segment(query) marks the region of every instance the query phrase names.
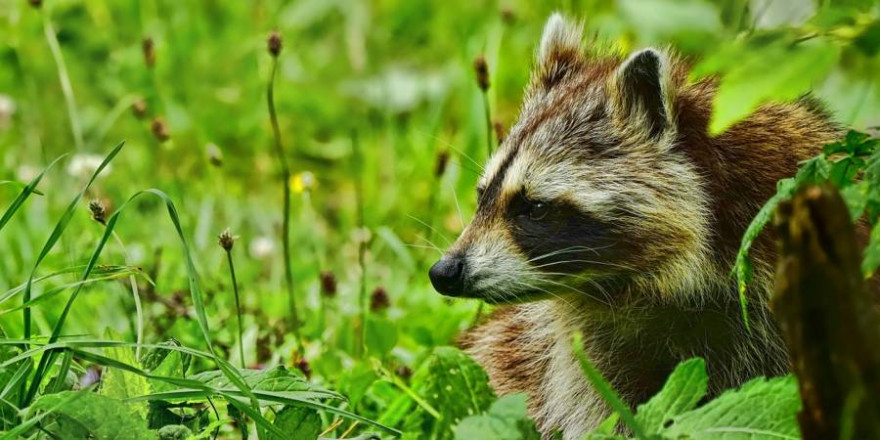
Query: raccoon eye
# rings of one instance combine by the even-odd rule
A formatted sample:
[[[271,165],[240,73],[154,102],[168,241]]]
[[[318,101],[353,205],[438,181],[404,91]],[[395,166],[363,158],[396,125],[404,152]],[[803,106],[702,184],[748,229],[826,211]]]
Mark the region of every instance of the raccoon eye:
[[[544,202],[537,201],[531,203],[529,210],[529,218],[534,221],[541,220],[546,217],[549,211],[549,205]]]

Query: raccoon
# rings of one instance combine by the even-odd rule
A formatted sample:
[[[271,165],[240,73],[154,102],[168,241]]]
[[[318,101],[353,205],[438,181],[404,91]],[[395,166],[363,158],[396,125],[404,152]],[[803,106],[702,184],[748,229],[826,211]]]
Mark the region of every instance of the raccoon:
[[[790,369],[788,355],[765,301],[771,291],[776,253],[770,233],[756,241],[751,252],[756,274],[749,288],[751,332],[743,324],[736,283],[729,276],[744,230],[766,200],[774,194],[777,180],[794,175],[800,162],[817,154],[822,146],[840,137],[841,130],[812,98],[765,105],[715,138],[706,133],[718,82],[712,78],[688,82],[689,64],[668,50],[648,48],[625,57],[583,47],[582,26],[555,13],[546,24],[519,119],[486,166],[477,188],[478,206],[474,217],[454,244],[430,270],[431,283],[441,294],[503,304],[484,324],[464,336],[463,345],[486,370],[497,393],[528,393],[530,411],[545,439],[558,430],[566,440],[579,439],[607,417],[611,411],[585,379],[570,348],[574,332],[584,334],[584,351],[630,406],[635,407],[657,392],[679,361],[698,356],[706,359],[710,377],[710,395],[754,377],[784,374]]]

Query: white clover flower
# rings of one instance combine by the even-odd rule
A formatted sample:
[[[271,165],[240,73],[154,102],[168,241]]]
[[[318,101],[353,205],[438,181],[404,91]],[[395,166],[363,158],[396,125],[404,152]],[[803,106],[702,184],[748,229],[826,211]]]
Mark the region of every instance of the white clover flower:
[[[265,236],[257,237],[252,240],[249,245],[249,250],[252,257],[259,259],[265,259],[271,257],[275,249],[275,242],[271,237]]]
[[[31,165],[20,165],[16,170],[16,179],[20,182],[24,183],[28,183],[38,176],[41,171],[41,169]]]
[[[74,177],[82,179],[88,179],[99,168],[104,159],[101,155],[84,153],[73,156],[68,164],[67,169],[68,174]],[[111,171],[111,166],[108,164],[103,170],[101,174],[104,175]]]
[[[12,117],[16,111],[16,105],[14,100],[8,95],[0,94],[0,129],[8,128],[11,122]]]

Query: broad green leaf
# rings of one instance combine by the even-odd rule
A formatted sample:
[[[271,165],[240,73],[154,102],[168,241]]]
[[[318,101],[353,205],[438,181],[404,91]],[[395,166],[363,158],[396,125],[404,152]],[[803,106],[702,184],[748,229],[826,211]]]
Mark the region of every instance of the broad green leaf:
[[[421,432],[424,437],[439,440],[451,440],[453,436],[452,427],[466,417],[480,413],[486,410],[495,398],[494,393],[488,383],[488,376],[480,366],[463,352],[453,347],[436,347],[428,360],[419,369],[413,377],[414,390],[432,407],[440,413],[440,419],[435,418],[420,406],[407,420],[406,425],[413,431]]]
[[[157,376],[170,377],[186,377],[187,370],[191,361],[192,356],[180,351],[161,348],[155,348],[146,352],[142,362],[144,369]],[[161,381],[149,380],[151,388],[154,392],[168,391],[176,388],[172,385]],[[179,347],[180,343],[173,339],[158,345]]]
[[[536,429],[534,422],[529,419],[527,413],[527,396],[523,394],[515,394],[501,397],[492,404],[487,413],[468,417],[464,419],[453,429],[457,440],[481,439],[486,440],[540,440],[540,435]]]
[[[370,316],[367,319],[367,327],[366,332],[367,338],[365,342],[368,351],[372,354],[378,357],[382,357],[390,353],[397,343],[398,334],[396,325],[387,319]]]
[[[312,390],[311,386],[301,374],[297,371],[289,370],[283,366],[278,366],[265,370],[240,370],[240,375],[251,390],[272,391],[305,391]],[[191,379],[199,381],[211,387],[218,388],[234,388],[234,386],[223,372],[218,370],[213,370],[192,375]]]
[[[708,380],[705,361],[699,358],[694,358],[679,364],[670,375],[661,391],[644,404],[637,408],[636,420],[650,435],[660,432],[665,423],[684,412],[694,409],[707,392]]]
[[[73,432],[86,433],[94,440],[116,440],[120,439],[135,440],[154,440],[158,437],[155,432],[148,430],[145,420],[124,403],[111,398],[86,391],[68,391],[60,393],[45,395],[35,400],[28,412],[55,409],[48,417],[55,423],[47,424],[47,429],[62,438],[73,440],[75,438],[64,434]],[[67,404],[58,404],[70,401],[71,394],[82,393],[76,400]]]
[[[150,394],[151,388],[146,377],[115,368],[108,368],[102,377],[99,393],[113,399],[122,400],[138,396]],[[137,367],[139,366],[132,349],[125,347],[112,347],[104,349],[106,357],[123,363]],[[148,411],[148,406],[146,402],[131,403],[131,408],[140,418],[146,418]],[[108,329],[107,338],[113,340],[118,340],[122,339],[119,335]]]
[[[622,0],[617,3],[623,16],[644,35],[646,39],[658,39],[675,35],[700,33],[705,34],[714,34],[720,32],[722,27],[719,17],[719,12],[714,5],[707,1],[695,0]]]
[[[796,416],[801,407],[796,380],[792,375],[772,379],[758,378],[748,382],[736,390],[730,390],[701,407],[674,417],[671,425],[661,431],[664,438],[685,438],[707,440],[752,440],[763,439],[794,440],[801,439]]]
[[[839,57],[838,47],[819,41],[810,41],[799,45],[792,46],[779,42],[741,52],[741,56],[722,77],[713,105],[713,113],[709,130],[712,135],[718,135],[766,102],[792,100],[806,92],[829,72]]]
[[[275,436],[270,436],[270,439],[275,440],[295,439],[300,440],[316,440],[321,432],[321,419],[317,412],[311,408],[292,406],[286,406],[276,415],[274,425],[289,436],[282,438]]]

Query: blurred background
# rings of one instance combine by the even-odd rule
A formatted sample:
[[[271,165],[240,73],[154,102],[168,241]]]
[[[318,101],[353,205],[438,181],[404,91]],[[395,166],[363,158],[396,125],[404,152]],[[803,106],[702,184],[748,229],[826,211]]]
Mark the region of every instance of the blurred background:
[[[0,234],[0,292],[25,282],[46,239],[71,200],[111,148],[123,139],[126,145],[88,193],[60,241],[37,272],[38,277],[85,264],[104,229],[90,218],[87,201],[97,198],[111,210],[141,189],[160,188],[173,198],[203,280],[214,341],[231,359],[237,359],[234,302],[224,253],[216,236],[227,227],[236,238],[233,252],[243,303],[246,365],[300,362],[290,330],[281,254],[282,190],[265,96],[272,64],[265,38],[274,30],[283,37],[275,88],[281,136],[292,171],[292,267],[307,343],[303,356],[317,381],[335,382],[352,363],[361,289],[371,298],[371,312],[377,316],[369,348],[392,365],[411,366],[428,347],[448,344],[475,319],[476,303],[447,301],[432,291],[425,271],[467,223],[475,207],[475,184],[489,148],[515,120],[543,24],[552,11],[585,20],[587,33],[625,53],[646,46],[674,47],[697,64],[697,75],[721,74],[725,101],[718,104],[717,130],[769,99],[791,99],[812,88],[842,123],[862,130],[880,124],[880,28],[876,1],[787,0],[588,0],[524,1],[454,0],[145,1],[45,0],[40,8],[25,0],[0,0],[0,180],[28,182],[61,154],[69,155],[47,173],[40,190]],[[176,338],[186,345],[203,346],[190,301],[183,255],[164,205],[146,198],[124,212],[116,229],[126,248],[109,243],[100,263],[138,265],[152,281],[139,277],[149,342]],[[73,309],[64,334],[116,334],[133,341],[135,311],[126,277],[89,286]],[[49,334],[65,298],[61,294],[34,308],[35,334]],[[20,314],[1,312],[0,326],[7,335],[22,335]],[[481,55],[487,63],[490,83],[485,97],[475,78],[474,60]],[[35,295],[76,279],[76,274],[62,274],[36,287]],[[0,185],[0,205],[8,206],[21,187]],[[0,310],[20,304],[3,299]]]

